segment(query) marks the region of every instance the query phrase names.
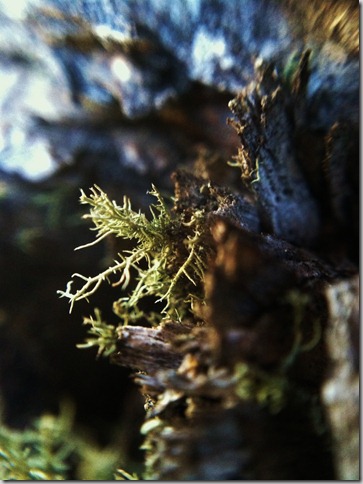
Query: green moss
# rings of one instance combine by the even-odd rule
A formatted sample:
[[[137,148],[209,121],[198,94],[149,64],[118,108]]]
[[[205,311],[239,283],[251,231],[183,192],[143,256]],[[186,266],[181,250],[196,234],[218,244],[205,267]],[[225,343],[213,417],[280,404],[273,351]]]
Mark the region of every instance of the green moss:
[[[73,422],[73,408],[69,405],[64,405],[58,416],[46,414],[35,420],[31,426],[23,430],[12,429],[3,424],[0,427],[0,479],[7,480],[66,480],[70,479],[85,480],[120,480],[120,478],[130,476],[127,472],[119,469],[121,458],[121,451],[116,447],[100,448],[90,440],[76,432]]]
[[[71,418],[68,412],[57,419],[49,415],[45,415],[41,418],[35,421],[33,426],[23,431],[12,430],[2,425],[0,429],[0,478],[8,480],[65,480],[69,466],[67,461],[75,449],[75,443],[70,437]]]
[[[293,324],[292,344],[289,352],[283,356],[279,365],[274,371],[265,371],[254,365],[244,362],[236,364],[233,377],[236,382],[235,391],[237,396],[243,400],[248,400],[256,402],[263,407],[267,407],[273,414],[278,413],[286,404],[292,393],[300,401],[307,398],[306,394],[289,380],[288,371],[296,361],[300,354],[313,350],[319,342],[321,337],[321,325],[319,321],[313,321],[312,336],[306,342],[303,332],[308,315],[310,300],[309,296],[297,290],[290,290],[284,299],[288,304],[292,306],[294,315]]]
[[[254,401],[262,407],[266,407],[274,414],[279,412],[284,406],[286,402],[286,395],[288,388],[288,381],[283,373],[273,373],[265,372],[252,365],[244,363],[239,363],[235,365],[234,376],[236,381],[235,390],[237,396],[242,400]]]

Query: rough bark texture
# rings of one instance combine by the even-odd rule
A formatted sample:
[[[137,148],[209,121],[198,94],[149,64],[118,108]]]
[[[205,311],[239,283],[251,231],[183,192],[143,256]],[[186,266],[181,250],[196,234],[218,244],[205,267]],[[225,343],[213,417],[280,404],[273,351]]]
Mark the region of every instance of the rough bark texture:
[[[357,451],[359,444],[359,434],[357,430],[359,426],[359,377],[358,373],[359,345],[359,284],[358,277],[340,282],[328,288],[327,297],[330,313],[329,323],[327,328],[326,337],[329,359],[329,371],[322,390],[322,396],[331,428],[335,461],[335,467],[340,480],[354,480],[359,478],[359,455]]]
[[[35,415],[56,410],[60,400],[70,397],[77,405],[77,420],[104,444],[116,436],[131,467],[145,463],[145,478],[170,480],[277,479],[359,479],[358,325],[359,217],[359,72],[358,3],[348,0],[275,0],[83,0],[30,0],[22,12],[14,12],[9,2],[0,2],[0,229],[0,394],[6,424],[23,428]],[[92,275],[102,270],[122,247],[114,239],[88,252],[73,252],[73,248],[90,240],[88,229],[82,224],[76,203],[78,190],[97,183],[115,200],[127,194],[136,208],[144,209],[151,203],[147,192],[153,182],[161,192],[175,195],[173,214],[187,220],[198,210],[205,212],[210,252],[203,288],[205,299],[185,321],[165,320],[158,327],[125,326],[118,330],[117,352],[112,356],[113,367],[73,347],[84,338],[81,316],[91,311],[81,303],[69,319],[66,306],[55,294],[75,271]],[[115,317],[109,309],[120,293],[103,288],[91,302],[112,322]],[[136,453],[142,439],[144,455]],[[145,415],[136,387],[144,399]]]

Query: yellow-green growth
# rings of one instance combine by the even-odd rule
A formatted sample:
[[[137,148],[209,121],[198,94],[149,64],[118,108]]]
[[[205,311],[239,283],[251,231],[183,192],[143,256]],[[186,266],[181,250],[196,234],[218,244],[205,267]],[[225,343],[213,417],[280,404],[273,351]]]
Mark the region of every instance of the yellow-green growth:
[[[116,480],[137,479],[136,474],[130,474],[119,467],[123,464],[122,451],[119,445],[113,444],[105,448],[101,448],[88,437],[77,432],[74,423],[74,408],[68,404],[63,404],[59,415],[44,414],[34,421],[32,425],[22,430],[11,429],[0,421],[0,480],[67,480],[71,479],[84,480]]]
[[[149,218],[142,212],[133,210],[129,199],[124,197],[122,206],[113,201],[98,187],[94,186],[89,197],[82,190],[80,202],[90,206],[90,213],[83,217],[92,220],[97,233],[96,240],[77,249],[91,246],[111,235],[124,239],[129,239],[135,242],[134,249],[119,253],[113,265],[96,276],[86,277],[77,273],[72,277],[83,282],[81,287],[72,292],[72,280],[68,283],[66,291],[59,291],[62,297],[69,298],[71,311],[76,301],[86,299],[94,293],[104,281],[110,281],[115,274],[118,278],[112,285],[120,285],[123,292],[128,286],[132,277],[136,279],[136,285],[131,292],[114,303],[114,312],[123,320],[123,324],[135,323],[146,316],[138,305],[144,298],[152,296],[155,302],[163,302],[160,312],[149,312],[146,319],[154,323],[167,316],[178,319],[190,311],[193,300],[201,298],[201,283],[206,265],[206,250],[201,241],[205,232],[205,214],[198,210],[188,222],[184,221],[167,207],[164,200],[154,186],[150,192],[156,199],[156,204],[151,205]],[[95,325],[97,321],[87,320],[92,326],[91,330],[95,335],[98,330]]]
[[[69,466],[67,460],[75,452],[75,445],[74,440],[70,438],[73,417],[68,411],[62,413],[58,418],[47,414],[35,421],[34,426],[23,431],[12,430],[1,424],[0,433],[0,478],[7,480],[65,480]]]
[[[261,407],[268,407],[271,413],[278,413],[284,406],[286,402],[286,394],[288,390],[288,382],[286,377],[281,373],[277,372],[273,374],[264,371],[252,365],[245,363],[239,363],[235,365],[234,377],[236,382],[235,389],[236,395],[242,400],[248,400],[257,402]]]
[[[79,348],[83,348],[98,347],[97,357],[98,356],[102,355],[106,357],[115,352],[117,339],[117,330],[115,326],[108,324],[102,320],[101,314],[99,310],[95,308],[95,319],[91,316],[88,318],[84,318],[83,325],[89,325],[90,327],[88,331],[89,336],[84,343],[76,345]]]
[[[236,364],[234,369],[235,389],[236,395],[242,400],[249,400],[254,401],[263,407],[267,407],[273,413],[277,413],[286,405],[289,392],[297,391],[288,379],[287,370],[294,364],[301,353],[308,352],[314,349],[319,342],[321,337],[321,323],[314,319],[312,327],[312,335],[308,341],[304,341],[305,337],[302,330],[304,319],[309,309],[310,298],[307,295],[295,290],[290,290],[284,300],[294,308],[293,337],[290,350],[287,355],[283,356],[279,366],[273,371],[266,371],[253,364],[243,362]],[[306,394],[301,390],[299,390],[301,398],[306,398]]]

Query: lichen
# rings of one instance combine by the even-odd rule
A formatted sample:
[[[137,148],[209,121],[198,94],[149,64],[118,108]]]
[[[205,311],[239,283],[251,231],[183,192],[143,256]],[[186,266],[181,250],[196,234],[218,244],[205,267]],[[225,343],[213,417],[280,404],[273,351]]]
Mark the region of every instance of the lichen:
[[[152,297],[155,302],[163,305],[160,311],[151,311],[146,315],[149,323],[156,324],[167,317],[179,319],[191,311],[196,300],[202,299],[201,285],[204,275],[209,248],[202,244],[206,234],[205,212],[199,209],[188,218],[174,214],[154,185],[149,193],[157,199],[157,203],[150,206],[150,218],[140,211],[133,211],[129,198],[124,197],[122,206],[111,200],[100,188],[95,186],[88,197],[82,190],[80,202],[91,206],[90,213],[85,215],[85,219],[91,219],[97,232],[96,240],[77,249],[89,247],[112,235],[125,240],[130,238],[135,244],[134,248],[120,252],[114,264],[96,276],[86,277],[77,273],[72,276],[85,282],[80,288],[72,292],[72,280],[68,283],[66,291],[59,291],[60,295],[69,299],[71,311],[76,301],[90,298],[105,280],[111,282],[112,275],[117,275],[120,279],[112,282],[112,286],[121,286],[121,291],[126,291],[132,278],[138,282],[129,294],[118,299],[113,306],[114,311],[121,319],[123,324],[135,323],[145,318],[145,313],[140,307],[144,299]],[[92,332],[96,331],[95,326],[96,322],[91,318],[86,321],[92,325]]]
[[[84,318],[83,324],[91,326],[88,330],[89,337],[85,341],[84,343],[76,345],[79,348],[85,348],[98,347],[97,357],[102,355],[106,357],[111,355],[116,349],[117,335],[117,331],[116,327],[103,321],[100,310],[96,308],[95,311],[95,319],[92,316]]]

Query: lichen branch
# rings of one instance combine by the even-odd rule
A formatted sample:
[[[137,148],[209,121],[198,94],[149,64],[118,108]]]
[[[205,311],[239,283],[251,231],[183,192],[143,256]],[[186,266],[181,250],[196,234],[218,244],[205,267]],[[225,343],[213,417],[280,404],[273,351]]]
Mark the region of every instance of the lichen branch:
[[[124,292],[130,284],[131,274],[135,275],[136,285],[129,294],[120,298],[114,305],[114,312],[123,320],[123,324],[137,321],[145,316],[138,306],[144,297],[153,296],[155,303],[165,302],[164,308],[157,314],[152,312],[146,316],[149,321],[159,322],[162,318],[175,313],[177,307],[179,318],[188,311],[192,311],[192,301],[191,294],[198,298],[205,271],[207,250],[202,242],[206,229],[206,215],[204,210],[196,210],[187,222],[168,208],[164,199],[153,185],[150,193],[158,201],[150,207],[150,218],[146,217],[141,211],[133,211],[129,198],[123,197],[123,203],[120,207],[113,201],[98,187],[94,186],[88,195],[81,191],[80,203],[90,205],[90,212],[83,217],[91,220],[97,233],[95,241],[84,245],[79,248],[92,246],[110,235],[125,239],[132,239],[136,242],[133,249],[118,254],[119,258],[113,265],[97,275],[89,277],[76,273],[71,277],[82,281],[83,285],[73,292],[72,281],[68,283],[65,291],[58,291],[61,297],[68,297],[71,312],[75,302],[90,298],[105,280],[111,283],[113,287],[120,286]],[[111,282],[110,277],[115,274],[121,274],[116,282]]]

